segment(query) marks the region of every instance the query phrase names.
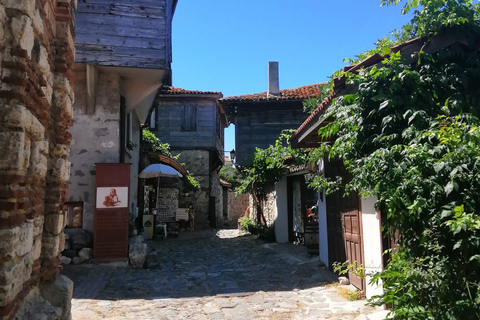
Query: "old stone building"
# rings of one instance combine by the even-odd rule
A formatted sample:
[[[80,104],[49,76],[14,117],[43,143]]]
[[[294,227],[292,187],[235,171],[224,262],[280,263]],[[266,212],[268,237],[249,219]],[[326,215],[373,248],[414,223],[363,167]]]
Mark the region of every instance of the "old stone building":
[[[217,102],[223,95],[219,92],[207,92],[174,88],[166,86],[158,92],[152,113],[150,129],[162,142],[170,144],[172,153],[180,155],[178,161],[200,182],[200,190],[196,192],[182,191],[183,187],[180,182],[170,187],[179,190],[179,207],[187,207],[191,202],[196,210],[195,223],[197,228],[202,229],[210,227],[222,227],[224,223],[223,218],[223,192],[220,184],[219,171],[223,164],[224,154],[224,129],[227,123],[225,114]]]
[[[306,115],[303,110],[303,102],[310,98],[317,98],[321,96],[320,90],[321,84],[312,84],[296,88],[279,90],[278,62],[269,62],[269,76],[268,91],[260,93],[226,97],[218,100],[227,115],[229,123],[235,124],[236,166],[251,166],[256,148],[264,149],[274,144],[283,130],[297,128],[303,121]],[[292,242],[297,241],[297,235],[303,233],[303,223],[306,207],[315,203],[315,196],[312,200],[308,199],[302,172],[294,171],[274,185],[267,186],[255,197],[251,196],[249,202],[249,217],[254,220],[261,221],[270,226],[275,225],[276,238],[278,242]]]
[[[76,0],[0,0],[0,319],[67,319],[70,314],[70,303],[73,285],[66,277],[60,276],[60,253],[63,249],[65,218],[61,210],[67,189],[66,181],[69,176],[69,164],[67,159],[69,151],[70,135],[67,130],[72,122],[74,42],[75,30],[74,17]]]
[[[75,102],[73,106],[74,120],[70,131],[72,135],[71,152],[71,175],[67,206],[69,211],[82,216],[72,220],[74,224],[69,226],[94,232],[96,163],[130,163],[130,182],[128,208],[132,216],[138,205],[138,180],[140,153],[141,125],[144,125],[158,89],[162,84],[170,84],[172,52],[171,41],[171,28],[177,0],[145,1],[118,0],[105,2],[78,2],[75,71]]]

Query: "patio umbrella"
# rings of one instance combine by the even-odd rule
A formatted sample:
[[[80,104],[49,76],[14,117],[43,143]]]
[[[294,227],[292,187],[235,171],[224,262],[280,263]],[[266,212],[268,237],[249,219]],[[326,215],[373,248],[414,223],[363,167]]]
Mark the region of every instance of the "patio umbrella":
[[[165,164],[160,163],[156,163],[148,166],[139,174],[139,178],[144,178],[165,177],[183,177],[181,173],[180,173],[172,167]]]

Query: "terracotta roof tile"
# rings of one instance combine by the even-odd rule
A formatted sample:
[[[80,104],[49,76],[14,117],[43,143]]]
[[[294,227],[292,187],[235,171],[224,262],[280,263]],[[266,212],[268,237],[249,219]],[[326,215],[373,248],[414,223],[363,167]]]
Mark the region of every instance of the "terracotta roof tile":
[[[320,91],[320,87],[324,83],[318,83],[316,84],[308,85],[296,88],[290,89],[282,89],[279,96],[270,95],[266,92],[259,93],[255,94],[250,94],[234,96],[226,97],[219,100],[224,103],[233,102],[259,102],[276,101],[280,101],[287,100],[285,101],[304,100],[313,97],[320,97],[321,93]]]
[[[222,179],[220,179],[220,184],[223,186],[227,187],[231,187],[231,183],[229,183],[229,182]]]

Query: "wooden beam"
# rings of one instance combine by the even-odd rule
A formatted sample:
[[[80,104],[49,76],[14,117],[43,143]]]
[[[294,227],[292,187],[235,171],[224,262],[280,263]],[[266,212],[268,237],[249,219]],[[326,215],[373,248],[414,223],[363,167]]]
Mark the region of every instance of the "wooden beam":
[[[95,114],[96,98],[96,90],[98,82],[98,70],[94,65],[88,64],[86,66],[86,114]]]

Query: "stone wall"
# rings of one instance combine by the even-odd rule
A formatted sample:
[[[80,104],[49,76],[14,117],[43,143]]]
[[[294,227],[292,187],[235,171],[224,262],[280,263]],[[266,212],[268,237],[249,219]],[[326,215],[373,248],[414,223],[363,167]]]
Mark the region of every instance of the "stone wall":
[[[182,150],[180,151],[172,151],[173,154],[181,153],[178,162],[182,164],[189,172],[192,175],[200,182],[200,190],[196,192],[190,192],[186,196],[180,189],[180,207],[188,207],[188,204],[193,203],[196,212],[195,219],[195,229],[199,230],[210,228],[209,213],[210,181],[210,152],[205,150]]]
[[[118,163],[120,158],[120,76],[116,73],[107,73],[99,72],[95,109],[93,114],[87,113],[86,92],[86,78],[85,69],[75,70],[75,102],[73,106],[74,118],[72,127],[70,131],[72,135],[71,150],[71,176],[69,182],[69,188],[68,201],[83,202],[83,228],[92,232],[94,231],[95,189],[96,168],[94,163]]]
[[[248,208],[249,210],[249,195],[245,194],[237,196],[235,196],[235,191],[224,188],[224,192],[228,192],[228,219],[223,223],[229,227],[234,227],[238,226],[238,219],[245,215],[249,216]]]
[[[67,130],[71,126],[73,95],[73,82],[74,36],[71,13],[76,1],[66,0],[0,0],[0,190],[0,319],[27,318],[29,314],[36,318],[65,319],[70,316],[69,304],[72,292],[72,282],[63,277],[58,278],[61,266],[59,253],[63,250],[65,218],[62,213],[63,202],[66,196],[69,165],[67,159],[69,152],[70,135]],[[51,291],[63,293],[60,298],[52,296]]]
[[[271,227],[274,223],[277,215],[276,202],[276,193],[274,185],[270,185],[265,188],[265,196],[263,200],[261,200],[263,203],[263,215],[266,220],[266,224]],[[249,195],[249,208],[250,206],[249,215],[249,219],[256,221],[257,219],[257,204],[252,195]]]

